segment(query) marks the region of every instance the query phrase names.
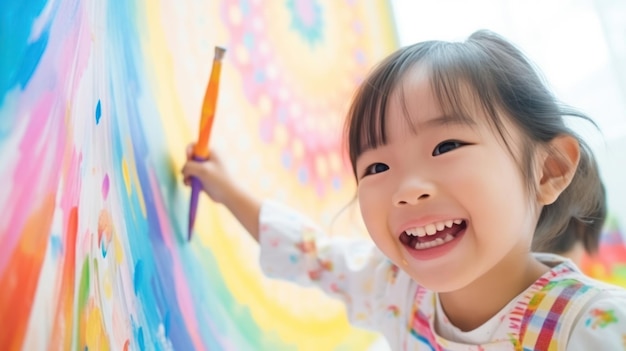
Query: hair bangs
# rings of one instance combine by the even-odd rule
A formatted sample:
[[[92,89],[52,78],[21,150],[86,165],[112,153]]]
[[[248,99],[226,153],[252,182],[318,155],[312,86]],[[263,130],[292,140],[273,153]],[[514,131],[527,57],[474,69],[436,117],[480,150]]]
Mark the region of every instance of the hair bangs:
[[[348,151],[354,174],[356,178],[356,171],[355,167],[357,158],[365,151],[387,144],[386,126],[385,122],[389,101],[398,82],[416,60],[413,52],[402,50],[390,56],[379,64],[369,76],[367,80],[363,82],[357,91],[350,108],[345,126]]]

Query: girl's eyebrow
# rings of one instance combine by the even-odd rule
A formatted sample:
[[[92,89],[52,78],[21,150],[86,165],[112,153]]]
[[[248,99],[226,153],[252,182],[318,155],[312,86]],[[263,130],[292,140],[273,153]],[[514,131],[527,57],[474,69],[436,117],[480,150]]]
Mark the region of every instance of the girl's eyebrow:
[[[421,128],[433,128],[442,126],[459,125],[464,125],[475,126],[476,122],[472,119],[468,117],[464,116],[454,115],[442,115],[417,124]]]

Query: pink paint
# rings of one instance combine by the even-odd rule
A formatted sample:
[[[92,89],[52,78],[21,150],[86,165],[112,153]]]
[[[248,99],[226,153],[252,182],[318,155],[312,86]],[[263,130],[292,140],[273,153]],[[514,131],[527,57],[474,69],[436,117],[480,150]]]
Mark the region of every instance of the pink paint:
[[[312,1],[304,0],[295,0],[295,9],[303,23],[307,26],[313,26],[315,23],[315,16],[316,18],[314,6]]]
[[[109,178],[108,174],[105,174],[102,185],[102,196],[104,200],[106,200],[108,196],[109,190],[110,185]]]
[[[189,334],[193,341],[196,350],[204,350],[204,345],[199,332],[197,321],[194,317],[196,313],[195,310],[192,297],[185,278],[187,274],[182,268],[177,253],[176,244],[173,240],[174,235],[164,235],[163,240],[165,245],[171,253],[175,283],[175,287],[177,299],[180,308]],[[166,233],[173,233],[174,231],[170,224],[169,219],[163,205],[164,201],[160,195],[161,193],[155,175],[151,169],[148,175],[151,189],[154,199],[154,205],[157,214],[159,225],[162,231]]]
[[[63,192],[61,196],[60,206],[64,213],[64,214],[68,214],[72,209],[78,205],[78,201],[81,189],[81,179],[80,168],[82,161],[82,154],[77,151],[75,147],[72,147],[71,154],[69,158],[69,163],[65,172],[63,182],[64,183]],[[67,215],[65,215],[63,226],[65,232],[68,225],[67,220]]]
[[[90,29],[82,5],[69,4],[63,1],[58,9],[60,13],[76,13],[72,21],[54,21],[50,29],[48,44],[32,77],[20,95],[18,101],[17,114],[27,119],[27,125],[18,150],[20,158],[13,172],[11,182],[12,186],[7,200],[11,205],[4,214],[8,219],[8,228],[4,229],[0,238],[3,244],[0,250],[0,272],[5,271],[10,253],[14,251],[20,233],[26,220],[32,211],[40,206],[44,195],[57,192],[62,172],[58,165],[63,165],[63,158],[66,145],[73,145],[72,135],[67,136],[67,126],[72,124],[71,120],[66,119],[69,103],[75,94],[78,84],[87,65],[91,48]],[[41,233],[41,240],[45,242],[49,234],[49,231]],[[42,139],[46,141],[45,146],[41,144]],[[77,6],[74,10],[67,6]],[[66,210],[72,206],[65,205]]]
[[[19,147],[20,159],[14,171],[11,181],[12,185],[9,196],[12,206],[8,206],[3,215],[9,217],[9,223],[2,237],[2,245],[0,257],[0,272],[5,271],[9,259],[16,245],[25,223],[32,211],[38,209],[46,194],[55,193],[58,185],[59,171],[47,166],[58,165],[61,158],[53,139],[46,144],[46,148],[40,149],[32,142],[42,140],[45,125],[45,117],[51,115],[55,97],[52,93],[46,93],[34,107],[31,120],[25,132]],[[42,240],[46,240],[49,233],[41,233]]]

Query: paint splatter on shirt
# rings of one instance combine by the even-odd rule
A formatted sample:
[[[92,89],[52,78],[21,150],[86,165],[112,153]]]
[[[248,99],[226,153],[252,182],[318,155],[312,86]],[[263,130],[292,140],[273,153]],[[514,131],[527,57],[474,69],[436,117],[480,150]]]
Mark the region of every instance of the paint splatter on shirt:
[[[392,350],[440,350],[444,351],[513,350],[626,350],[626,290],[596,281],[583,275],[573,263],[558,256],[538,253],[536,257],[553,268],[512,301],[488,321],[474,330],[465,332],[458,329],[447,319],[436,294],[420,286],[384,256],[369,240],[327,236],[308,219],[276,203],[267,202],[262,205],[260,223],[261,267],[268,276],[289,280],[307,286],[317,286],[330,295],[341,299],[346,305],[350,321],[355,325],[380,332],[385,336]]]

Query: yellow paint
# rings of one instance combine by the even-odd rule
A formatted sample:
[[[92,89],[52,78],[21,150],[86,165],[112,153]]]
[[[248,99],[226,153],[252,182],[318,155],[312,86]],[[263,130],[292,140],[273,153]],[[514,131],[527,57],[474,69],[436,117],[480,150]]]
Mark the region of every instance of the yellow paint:
[[[263,94],[259,98],[258,108],[260,113],[265,116],[266,115],[267,115],[271,112],[272,106],[272,101],[267,95]]]
[[[276,124],[274,128],[274,137],[275,143],[279,146],[283,147],[287,144],[288,138],[289,138],[288,133],[284,125],[282,124]]]
[[[344,337],[356,341],[350,345],[364,350],[376,338],[373,334],[350,328],[341,305],[312,290],[302,290],[302,301],[311,301],[310,306],[301,306],[301,312],[286,306],[275,298],[268,288],[268,282],[257,269],[251,269],[247,257],[242,257],[242,240],[235,235],[226,235],[223,225],[224,218],[218,207],[207,201],[202,201],[200,207],[201,214],[196,222],[198,235],[191,244],[220,249],[213,251],[228,289],[236,300],[249,308],[253,318],[260,327],[270,324],[278,329],[272,331],[280,339],[297,346],[297,350],[332,350]],[[146,69],[154,74],[147,74],[152,80],[149,85],[153,92],[165,134],[164,142],[172,153],[172,173],[177,175],[180,182],[180,169],[185,161],[184,150],[187,144],[193,140],[189,122],[196,123],[199,115],[189,116],[193,119],[186,120],[176,83],[173,60],[165,38],[161,11],[146,11],[146,35],[148,39],[142,41],[142,49],[148,59]],[[297,193],[303,199],[312,199],[316,197],[314,189],[306,189],[299,187]],[[296,159],[302,157],[304,152],[303,146],[299,140],[295,140],[292,146]],[[244,94],[239,81],[233,82],[226,81],[225,87],[241,88],[232,94]],[[236,48],[232,48],[231,54],[233,58],[252,59],[247,57],[238,57]],[[135,168],[126,171],[135,183]],[[237,22],[237,13],[230,13],[229,19]],[[142,7],[154,7],[148,0],[144,0]],[[228,74],[228,66],[225,66],[224,79],[232,79]],[[337,160],[333,160],[329,167],[336,167]],[[319,341],[312,345],[311,340],[317,336]],[[256,126],[244,126],[252,130],[259,130]],[[216,1],[214,11],[219,12],[219,5]],[[314,87],[326,93],[320,84]],[[289,93],[285,90],[281,96],[288,97]],[[285,186],[284,191],[292,190],[289,186]],[[214,32],[221,33],[218,25]],[[327,163],[322,171],[327,173]],[[381,8],[381,4],[369,7]],[[299,72],[307,75],[315,72]],[[294,54],[303,55],[294,49]],[[310,58],[305,61],[313,61],[317,58]],[[265,146],[258,153],[266,151]],[[278,154],[279,150],[273,150],[274,154]],[[325,306],[322,311],[318,306]],[[269,43],[258,43],[265,46]]]
[[[128,173],[128,169],[127,162],[125,157],[123,157],[122,160],[122,171],[124,183],[126,190],[127,196],[129,196],[132,194],[132,190],[130,182],[130,178]]]
[[[239,7],[235,6],[231,6],[229,9],[229,19],[233,25],[238,25],[241,23],[242,19],[241,11],[240,11]]]
[[[199,231],[211,235],[198,235],[204,245],[221,249],[212,251],[220,265],[222,274],[229,290],[236,300],[249,307],[254,319],[261,328],[265,325],[273,325],[272,332],[278,334],[281,340],[289,344],[296,344],[298,350],[311,351],[334,349],[339,341],[351,333],[355,333],[360,336],[354,339],[360,341],[350,344],[357,349],[366,349],[375,339],[374,334],[351,328],[345,316],[345,310],[341,304],[322,295],[319,291],[312,289],[303,290],[284,283],[271,283],[281,285],[280,290],[292,290],[291,296],[299,296],[297,302],[300,312],[275,298],[271,288],[258,271],[252,271],[246,268],[242,263],[248,261],[237,258],[242,256],[241,242],[223,234],[225,231],[219,221],[202,221],[204,225],[210,225],[208,229]],[[218,218],[217,206],[210,206],[210,211],[205,218]],[[303,306],[300,301],[310,301],[310,304]],[[311,339],[315,339],[315,343],[311,343]],[[325,307],[321,311],[320,306]]]
[[[239,62],[243,64],[247,64],[250,58],[249,57],[247,48],[243,45],[237,45],[235,48],[234,53],[236,58]]]
[[[113,237],[114,255],[116,264],[119,265],[122,263],[124,256],[123,248],[119,239],[116,233]]]
[[[113,294],[113,290],[111,280],[111,271],[109,270],[110,271],[105,271],[103,278],[103,285],[104,295],[107,299],[111,299]]]
[[[145,218],[147,216],[147,212],[141,184],[138,177],[136,166],[136,162],[134,158],[134,151],[132,142],[130,138],[128,138],[126,144],[128,151],[129,158],[128,165],[130,165],[128,172],[132,184],[137,190],[137,197],[143,217]]]
[[[304,156],[304,147],[301,140],[299,139],[295,139],[294,141],[293,139],[292,153],[294,157],[294,159],[299,160]]]
[[[338,153],[339,152],[332,152],[329,156],[329,160],[331,172],[335,173],[339,171],[341,168],[341,159]]]
[[[107,335],[103,324],[102,323],[103,316],[98,306],[91,301],[89,310],[87,311],[86,326],[86,333],[85,337],[86,345],[89,350],[95,350],[106,351],[110,350],[109,339]]]
[[[324,156],[320,155],[316,158],[315,163],[315,168],[317,173],[319,177],[323,179],[327,177],[328,173],[328,165]]]

